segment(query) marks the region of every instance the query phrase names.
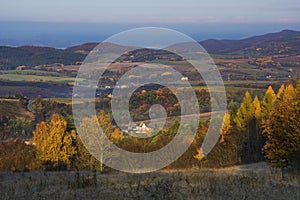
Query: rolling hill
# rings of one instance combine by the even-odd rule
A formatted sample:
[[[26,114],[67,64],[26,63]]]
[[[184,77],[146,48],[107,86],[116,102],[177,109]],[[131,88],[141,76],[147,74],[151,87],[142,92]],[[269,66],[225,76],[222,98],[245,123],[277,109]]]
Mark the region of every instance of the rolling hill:
[[[296,55],[300,54],[300,32],[291,30],[285,30],[275,33],[270,33],[265,35],[257,36],[239,40],[216,40],[212,39],[200,42],[201,45],[206,49],[208,53],[214,54],[231,55],[241,55],[247,57],[258,57],[278,55]],[[83,61],[86,56],[98,43],[87,43],[80,45],[71,47],[64,49],[57,49],[49,47],[21,46],[23,47],[10,47],[4,46],[0,47],[0,69],[16,69],[18,66],[23,65],[31,66],[47,64],[59,63],[67,65],[74,64],[79,61]],[[125,49],[124,46],[120,46],[111,44],[107,44],[107,46],[118,51]],[[156,55],[154,59],[158,59]]]
[[[289,54],[300,54],[300,32],[296,31],[288,30],[284,30],[277,33],[271,33],[264,35],[260,36],[256,36],[240,40],[217,40],[211,39],[199,43],[210,53],[217,54],[241,54],[255,56],[253,57],[260,56],[278,55]]]
[[[2,46],[0,49],[0,69],[14,69],[20,65],[24,65],[31,66],[47,64],[59,63],[66,64],[73,64],[85,58],[85,55],[79,53],[58,49],[47,47],[24,46],[20,47],[10,47]]]

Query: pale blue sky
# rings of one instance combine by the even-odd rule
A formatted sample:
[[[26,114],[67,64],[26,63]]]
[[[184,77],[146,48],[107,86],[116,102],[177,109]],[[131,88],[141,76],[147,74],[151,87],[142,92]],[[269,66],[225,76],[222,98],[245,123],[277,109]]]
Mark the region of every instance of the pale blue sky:
[[[66,0],[0,0],[0,45],[18,46],[23,45],[33,45],[63,47],[94,41],[101,41],[112,35],[131,28],[150,26],[154,26],[170,28],[184,33],[199,41],[212,38],[217,39],[238,39],[272,32],[276,32],[286,29],[300,30],[300,0],[251,0],[246,1],[240,0],[151,0]]]
[[[268,23],[272,22],[281,23],[296,23],[300,22],[300,0],[250,0],[246,1],[240,0],[184,0],[180,1],[176,0],[153,0],[149,1],[137,0],[108,0],[104,1],[100,0],[6,0],[0,0],[0,21],[27,21],[50,22],[96,22],[137,23],[201,23],[205,22],[226,23]]]

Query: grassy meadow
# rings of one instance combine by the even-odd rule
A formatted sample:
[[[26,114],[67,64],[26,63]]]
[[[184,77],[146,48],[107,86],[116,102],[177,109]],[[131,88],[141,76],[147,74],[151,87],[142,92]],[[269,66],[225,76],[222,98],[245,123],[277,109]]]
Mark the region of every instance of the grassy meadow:
[[[299,177],[289,176],[282,178],[279,170],[273,169],[262,163],[219,169],[199,169],[168,171],[162,171],[144,174],[129,174],[117,172],[112,172],[108,174],[102,174],[98,172],[77,171],[65,172],[41,172],[37,171],[29,172],[0,172],[0,193],[1,199],[105,199],[204,199],[247,199],[251,200],[262,199],[288,199],[295,200],[300,198],[300,194]]]

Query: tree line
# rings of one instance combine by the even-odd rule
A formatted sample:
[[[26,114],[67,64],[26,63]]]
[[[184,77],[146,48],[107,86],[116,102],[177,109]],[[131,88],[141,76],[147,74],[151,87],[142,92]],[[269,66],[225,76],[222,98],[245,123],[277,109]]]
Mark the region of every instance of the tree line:
[[[227,149],[222,153],[226,153],[226,158],[233,163],[239,164],[246,163],[257,162],[265,160],[271,165],[277,167],[284,168],[289,166],[293,166],[299,168],[300,161],[299,157],[300,153],[300,81],[296,84],[292,84],[282,85],[276,94],[270,85],[261,101],[255,96],[253,100],[250,93],[246,92],[243,100],[239,107],[234,106],[230,112],[227,112],[223,120],[223,126],[219,143],[207,158],[214,157],[214,151],[218,151],[218,149]],[[204,159],[204,156],[200,156],[202,151],[198,149],[198,154],[195,156],[200,160]],[[222,160],[222,157],[218,159]]]
[[[204,139],[209,126],[210,120],[200,121],[196,136],[190,147],[178,160],[166,167],[169,168],[214,167],[221,167],[239,164],[257,162],[265,160],[273,166],[283,168],[289,166],[299,166],[300,136],[300,81],[296,84],[282,85],[276,94],[270,85],[261,101],[256,95],[253,99],[249,92],[245,93],[243,100],[239,106],[233,106],[231,110],[226,113],[224,117],[219,117],[223,122],[219,141],[208,155],[204,155],[200,147]],[[88,138],[83,141],[77,134],[73,123],[68,114],[64,116],[54,113],[49,120],[42,120],[36,125],[30,145],[19,139],[0,144],[0,170],[104,170],[105,166],[86,149],[84,143],[93,145],[95,141],[101,142],[103,137],[95,138]],[[102,110],[93,118],[84,118],[79,128],[81,132],[88,133],[96,130],[95,124],[99,123],[105,135],[119,147],[128,151],[139,153],[151,152],[161,148],[169,143],[177,133],[180,124],[177,120],[171,127],[162,129],[158,134],[148,138],[136,138],[125,134],[117,127],[113,127],[111,116]],[[99,160],[108,159],[115,156],[110,154],[109,145],[97,150]],[[185,132],[193,131],[186,125]],[[45,115],[40,116],[45,119]]]

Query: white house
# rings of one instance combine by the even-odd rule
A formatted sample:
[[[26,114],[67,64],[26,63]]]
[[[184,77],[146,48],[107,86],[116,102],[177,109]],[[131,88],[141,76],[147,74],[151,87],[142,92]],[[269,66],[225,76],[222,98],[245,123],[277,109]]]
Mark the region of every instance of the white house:
[[[141,122],[136,128],[136,133],[140,133],[144,134],[150,131],[152,131],[152,129],[147,127],[145,123],[143,122]]]
[[[184,81],[188,81],[188,77],[182,77],[181,80]]]
[[[143,122],[142,122],[138,125],[130,124],[128,127],[128,131],[125,132],[129,133],[142,134],[146,134],[152,131],[152,129],[146,126],[147,125]]]

